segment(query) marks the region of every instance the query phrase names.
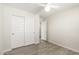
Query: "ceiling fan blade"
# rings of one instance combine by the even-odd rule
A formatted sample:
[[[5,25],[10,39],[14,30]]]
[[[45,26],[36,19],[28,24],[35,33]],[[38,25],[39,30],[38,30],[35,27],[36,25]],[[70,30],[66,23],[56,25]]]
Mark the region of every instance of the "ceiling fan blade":
[[[58,8],[60,6],[54,5],[53,5],[50,3],[46,4],[38,4],[38,5],[43,7],[50,6],[52,8]]]
[[[47,5],[45,4],[37,4],[40,6],[45,7]]]
[[[49,6],[52,8],[59,8],[59,6],[53,5]]]

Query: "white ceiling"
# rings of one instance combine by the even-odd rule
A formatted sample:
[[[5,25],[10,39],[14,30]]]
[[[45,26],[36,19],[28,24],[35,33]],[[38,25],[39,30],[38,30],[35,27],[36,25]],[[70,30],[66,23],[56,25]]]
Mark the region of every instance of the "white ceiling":
[[[55,11],[62,10],[63,9],[72,7],[77,6],[79,5],[78,3],[52,3],[52,5],[56,5],[60,7],[61,8],[55,8],[57,9],[52,8],[50,12],[46,12],[44,11],[44,7],[39,5],[42,4],[48,4],[46,3],[6,3],[3,5],[7,5],[17,8],[22,9],[35,14],[39,14],[41,17],[45,18],[49,16],[55,12]]]

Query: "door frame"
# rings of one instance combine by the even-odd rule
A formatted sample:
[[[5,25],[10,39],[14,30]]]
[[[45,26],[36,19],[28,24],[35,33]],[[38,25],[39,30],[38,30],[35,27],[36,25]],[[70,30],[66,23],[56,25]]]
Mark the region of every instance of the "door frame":
[[[46,21],[47,22],[46,25],[46,40],[48,43],[48,21],[47,20],[43,20]],[[40,43],[42,39],[41,38],[41,30],[43,19],[41,22],[40,20]]]

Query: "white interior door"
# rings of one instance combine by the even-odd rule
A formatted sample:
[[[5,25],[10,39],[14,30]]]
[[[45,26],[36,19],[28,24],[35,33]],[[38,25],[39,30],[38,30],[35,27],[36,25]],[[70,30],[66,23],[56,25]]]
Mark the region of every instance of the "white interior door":
[[[24,40],[25,42],[24,37],[24,30],[25,32],[24,27],[24,17],[20,16],[12,16],[11,22],[12,20],[11,25],[11,40],[12,48],[16,48],[19,47],[24,46]]]
[[[47,40],[47,20],[45,20],[41,22],[41,39],[43,40]]]

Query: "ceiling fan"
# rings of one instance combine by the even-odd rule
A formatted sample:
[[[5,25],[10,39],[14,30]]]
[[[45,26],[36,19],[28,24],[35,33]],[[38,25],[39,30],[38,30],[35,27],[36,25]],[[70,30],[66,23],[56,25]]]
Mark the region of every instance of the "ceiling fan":
[[[55,5],[54,5],[51,3],[43,3],[39,4],[39,5],[45,8],[43,9],[47,12],[48,12],[52,9],[50,8],[59,8],[59,6]]]

